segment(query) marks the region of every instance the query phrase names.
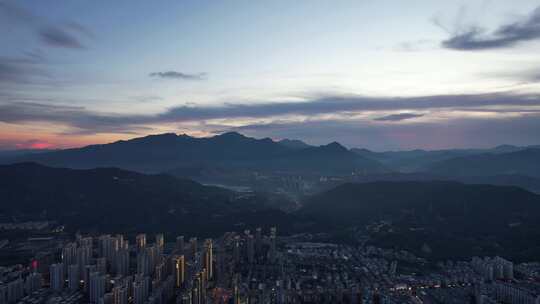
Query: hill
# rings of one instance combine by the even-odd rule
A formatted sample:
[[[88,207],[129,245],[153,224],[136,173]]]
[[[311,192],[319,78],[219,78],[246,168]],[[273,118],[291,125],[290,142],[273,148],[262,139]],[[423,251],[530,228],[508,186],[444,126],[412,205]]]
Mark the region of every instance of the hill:
[[[193,181],[179,179],[166,175],[147,175],[114,168],[104,168],[88,170],[81,170],[47,167],[33,163],[21,163],[12,165],[0,166],[0,195],[2,202],[0,209],[2,215],[17,219],[32,218],[40,218],[59,221],[71,229],[132,232],[141,231],[158,231],[179,232],[206,235],[232,230],[239,225],[272,225],[283,224],[286,230],[288,220],[283,219],[287,217],[283,212],[265,207],[263,202],[221,188],[204,186]]]
[[[540,177],[540,149],[534,148],[527,149],[514,152],[495,154],[483,154],[459,157],[454,158],[438,162],[430,166],[428,170],[431,173],[448,176],[484,176],[507,175],[519,175],[535,177]]]
[[[429,181],[427,182],[379,182],[352,184],[345,184],[310,198],[305,203],[299,214],[320,223],[324,223],[345,229],[366,229],[371,233],[372,241],[386,246],[406,248],[419,253],[424,243],[433,249],[432,258],[451,258],[481,254],[503,254],[521,258],[540,252],[540,241],[536,241],[540,235],[540,196],[515,187],[483,185],[467,185],[455,182]]]
[[[394,171],[405,172],[413,172],[424,171],[431,166],[436,163],[460,157],[472,156],[482,154],[488,154],[495,155],[522,151],[528,149],[538,149],[540,146],[530,146],[524,147],[509,145],[500,145],[496,147],[487,149],[456,149],[434,150],[424,150],[420,149],[401,151],[392,151],[376,152],[365,149],[352,148],[351,151],[369,159],[375,160],[386,166]]]
[[[345,181],[341,180],[332,182],[333,181],[327,181],[325,187],[328,190],[346,182],[357,183],[362,183],[384,181],[402,182],[407,181],[450,181],[459,182],[467,184],[484,184],[504,186],[513,186],[522,188],[535,193],[540,194],[540,178],[513,174],[486,176],[446,176],[421,172],[404,173],[400,172],[390,172],[388,173],[377,174],[357,175],[348,177]]]

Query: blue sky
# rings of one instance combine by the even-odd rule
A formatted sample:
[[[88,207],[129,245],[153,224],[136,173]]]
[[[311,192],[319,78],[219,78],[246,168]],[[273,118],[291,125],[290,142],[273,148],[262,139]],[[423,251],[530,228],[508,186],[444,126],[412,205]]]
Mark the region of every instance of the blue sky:
[[[377,150],[422,148],[485,147],[506,143],[519,145],[538,144],[540,102],[538,98],[540,74],[540,8],[539,1],[482,1],[46,1],[0,1],[0,149],[80,146],[162,132],[187,133],[198,137],[234,130],[256,137],[299,138],[316,145],[336,140],[350,147],[364,147]]]

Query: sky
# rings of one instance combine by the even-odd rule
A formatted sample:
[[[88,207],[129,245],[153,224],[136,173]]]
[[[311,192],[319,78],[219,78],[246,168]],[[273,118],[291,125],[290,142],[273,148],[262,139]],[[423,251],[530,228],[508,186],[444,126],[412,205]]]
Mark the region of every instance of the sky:
[[[540,1],[500,0],[435,1],[431,0],[392,1],[388,0],[296,1],[138,1],[0,0],[0,150],[19,149],[53,149],[75,147],[168,132],[198,136],[210,136],[233,130],[255,138],[300,139],[315,145],[336,141],[346,146],[381,150],[465,148],[485,148],[503,144],[540,145]]]

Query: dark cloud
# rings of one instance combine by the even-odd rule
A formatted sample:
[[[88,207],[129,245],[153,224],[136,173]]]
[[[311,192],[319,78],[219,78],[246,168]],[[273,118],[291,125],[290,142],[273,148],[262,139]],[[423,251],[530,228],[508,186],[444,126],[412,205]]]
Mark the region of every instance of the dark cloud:
[[[30,25],[34,26],[38,22],[40,18],[32,14],[26,10],[18,6],[2,1],[4,2],[0,2],[0,19],[1,24],[10,27],[14,25]]]
[[[90,30],[86,27],[82,25],[79,23],[72,21],[65,23],[65,25],[64,25],[66,28],[78,33],[82,34],[88,38],[94,39],[95,38],[95,34]]]
[[[424,116],[424,114],[404,113],[398,113],[400,114],[395,114],[379,117],[374,119],[374,120],[379,121],[399,121],[416,118]]]
[[[188,80],[205,80],[208,74],[204,73],[191,74],[174,71],[167,71],[165,72],[154,72],[149,74],[150,77],[155,77],[171,79]]]
[[[39,34],[43,42],[50,46],[67,48],[80,49],[85,48],[76,36],[62,28],[55,26],[47,26],[39,29]]]
[[[74,22],[68,22],[56,24],[49,21],[42,17],[38,16],[19,6],[4,2],[0,2],[0,25],[7,28],[27,28],[36,33],[44,44],[49,46],[76,49],[82,49],[84,47],[81,41],[81,36],[93,38],[94,36],[92,32],[81,24]]]
[[[517,22],[501,26],[491,33],[488,33],[485,29],[478,27],[470,27],[457,33],[448,39],[442,42],[442,46],[446,48],[458,50],[480,50],[512,47],[522,42],[540,39],[540,7],[538,7],[525,19]]]
[[[82,107],[44,104],[29,102],[12,102],[8,103],[0,104],[0,122],[11,123],[44,122],[58,123],[67,125],[73,128],[68,134],[120,133],[132,134],[138,130],[151,130],[143,124],[152,122],[151,117],[140,115],[121,115],[106,113],[101,113],[90,111]]]
[[[349,114],[367,111],[372,112],[446,110],[444,109],[467,111],[471,109],[481,109],[489,106],[508,107],[514,107],[519,114],[528,113],[527,108],[540,105],[540,95],[485,94],[483,95],[447,95],[400,98],[367,97],[359,96],[326,96],[303,102],[259,103],[243,104],[228,104],[210,107],[198,106],[184,106],[171,108],[161,113],[155,114],[120,115],[119,114],[90,111],[82,107],[42,104],[30,102],[16,102],[0,103],[0,121],[10,123],[44,121],[60,123],[70,126],[77,132],[96,133],[110,132],[129,133],[135,130],[144,130],[148,125],[166,123],[199,122],[212,119],[265,118],[274,121],[281,119],[283,115],[300,115],[316,120],[318,114],[339,114],[344,117]],[[385,119],[396,121],[400,118],[405,120],[406,116],[391,116]]]
[[[488,94],[479,94],[477,95],[441,95],[403,98],[395,97],[368,97],[355,95],[329,96],[324,96],[307,101],[297,102],[262,103],[240,104],[226,104],[221,106],[207,107],[184,106],[171,108],[165,112],[158,115],[158,119],[170,121],[188,121],[221,118],[233,118],[244,117],[259,118],[291,114],[302,115],[313,115],[343,112],[419,110],[453,108],[517,105],[522,106],[540,105],[540,96],[534,95]]]

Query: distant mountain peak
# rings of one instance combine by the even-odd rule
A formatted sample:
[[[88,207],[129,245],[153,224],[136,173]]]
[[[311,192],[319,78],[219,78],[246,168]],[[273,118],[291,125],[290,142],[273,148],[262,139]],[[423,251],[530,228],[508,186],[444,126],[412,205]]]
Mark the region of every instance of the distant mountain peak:
[[[500,145],[492,149],[493,151],[500,152],[504,152],[502,153],[509,152],[514,152],[524,149],[522,148],[517,146],[506,144],[502,144],[504,145]]]
[[[133,140],[147,140],[160,139],[164,139],[177,138],[178,136],[177,134],[173,133],[162,133],[160,134],[153,134],[142,137],[140,137],[132,139]],[[129,139],[128,141],[130,141]]]
[[[216,138],[249,138],[242,134],[234,131],[229,131],[231,132],[227,132],[214,136]]]
[[[169,138],[167,137],[173,138],[173,137],[175,138],[179,136],[175,133],[169,132],[170,133],[153,134],[142,138]]]
[[[335,141],[325,145],[324,145],[320,147],[328,150],[335,151],[345,152],[349,151],[348,149],[339,143]]]
[[[118,143],[157,143],[164,144],[176,141],[178,139],[178,135],[174,133],[163,133],[161,134],[155,134],[149,135],[142,137],[136,138],[129,140],[122,141],[118,141]]]

